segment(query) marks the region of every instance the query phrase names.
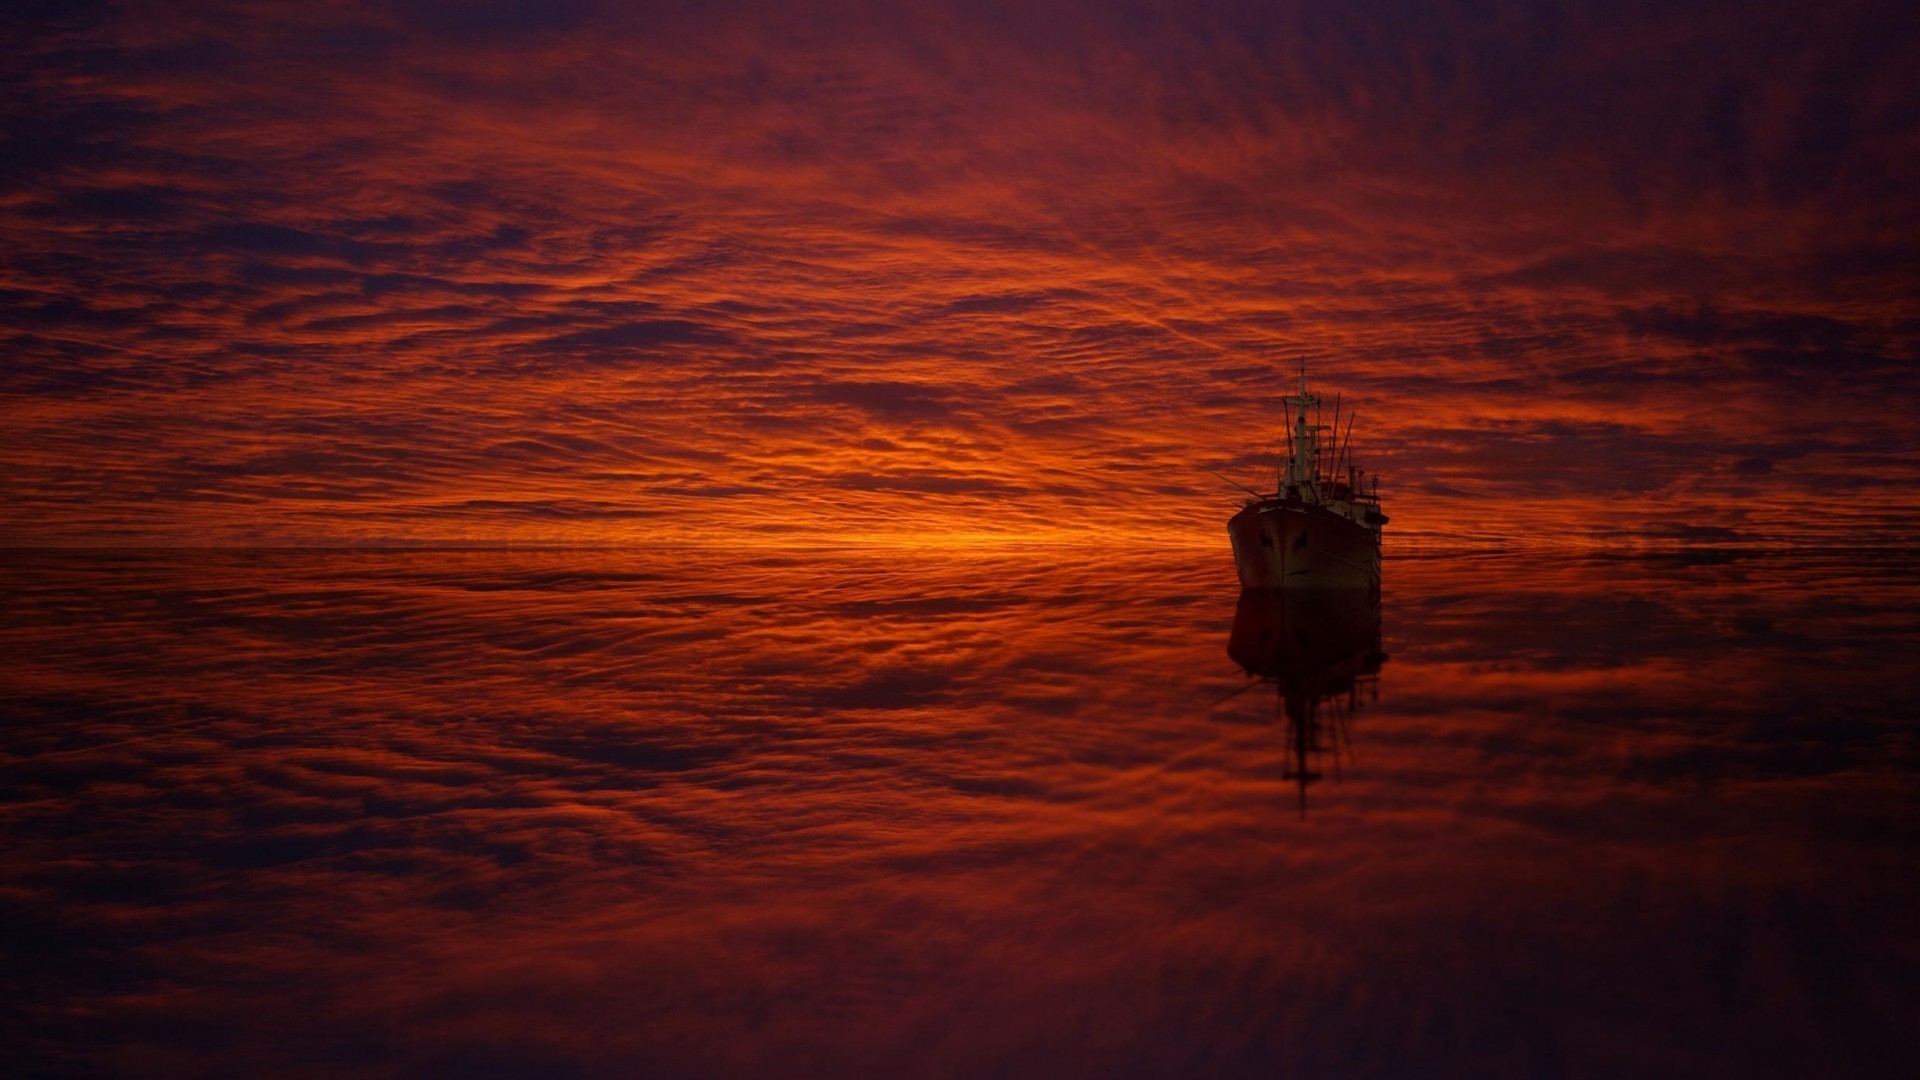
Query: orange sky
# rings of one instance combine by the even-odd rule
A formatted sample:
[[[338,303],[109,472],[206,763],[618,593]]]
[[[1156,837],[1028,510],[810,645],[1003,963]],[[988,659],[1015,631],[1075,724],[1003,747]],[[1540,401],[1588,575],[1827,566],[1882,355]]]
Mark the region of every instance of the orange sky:
[[[1089,3],[607,6],[501,3],[137,5],[15,17],[8,29],[1,208],[0,543],[805,542],[1067,539],[1216,544],[1234,494],[1203,470],[1260,483],[1288,370],[1300,362],[1358,413],[1356,456],[1383,479],[1392,548],[1525,541],[1613,545],[1752,542],[1911,544],[1920,528],[1916,287],[1920,234],[1915,15],[1887,2],[1824,6],[1463,4],[1179,5],[1167,13]]]

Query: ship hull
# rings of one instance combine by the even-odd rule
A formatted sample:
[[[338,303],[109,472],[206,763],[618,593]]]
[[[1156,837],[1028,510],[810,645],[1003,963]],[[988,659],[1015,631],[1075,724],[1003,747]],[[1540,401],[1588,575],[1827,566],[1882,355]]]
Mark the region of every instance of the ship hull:
[[[1330,509],[1297,500],[1268,499],[1249,505],[1227,522],[1241,587],[1257,589],[1362,589],[1378,592],[1381,577],[1378,533]]]

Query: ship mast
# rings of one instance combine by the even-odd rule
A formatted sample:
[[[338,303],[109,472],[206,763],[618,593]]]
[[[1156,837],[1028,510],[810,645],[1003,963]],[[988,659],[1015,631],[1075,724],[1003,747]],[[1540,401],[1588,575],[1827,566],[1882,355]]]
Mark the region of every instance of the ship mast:
[[[1301,363],[1299,393],[1281,399],[1288,405],[1293,422],[1290,452],[1282,478],[1282,487],[1289,489],[1299,486],[1314,485],[1318,472],[1318,433],[1324,425],[1309,423],[1307,409],[1320,403],[1321,399],[1307,390],[1305,363]]]

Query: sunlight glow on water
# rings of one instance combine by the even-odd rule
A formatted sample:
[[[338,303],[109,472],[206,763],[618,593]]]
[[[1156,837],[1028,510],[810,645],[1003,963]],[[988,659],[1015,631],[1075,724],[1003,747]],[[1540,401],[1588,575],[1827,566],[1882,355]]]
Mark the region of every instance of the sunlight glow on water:
[[[10,553],[1,568],[7,1039],[31,1070],[52,1075],[1197,1075],[1904,1073],[1915,1047],[1900,1028],[1920,985],[1920,573],[1909,563],[1748,553],[1718,561],[1423,558],[1390,562],[1376,650],[1367,615],[1319,637],[1296,613],[1239,602],[1230,565],[1217,553],[774,553],[543,551]],[[1317,678],[1326,747],[1301,813],[1299,762],[1282,701]],[[1277,685],[1247,684],[1249,619],[1295,619],[1270,664]]]

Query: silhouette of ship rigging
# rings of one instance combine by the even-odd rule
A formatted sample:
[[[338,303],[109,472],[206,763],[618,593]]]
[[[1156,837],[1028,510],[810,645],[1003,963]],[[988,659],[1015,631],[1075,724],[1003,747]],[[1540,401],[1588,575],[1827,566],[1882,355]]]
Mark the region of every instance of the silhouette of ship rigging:
[[[1242,487],[1250,496],[1227,523],[1240,582],[1244,588],[1379,590],[1381,577],[1380,540],[1388,517],[1381,511],[1377,478],[1368,492],[1365,474],[1349,461],[1352,418],[1349,414],[1344,435],[1339,431],[1341,417],[1336,403],[1333,426],[1318,423],[1321,398],[1309,392],[1303,364],[1299,393],[1284,398],[1292,425],[1288,454],[1280,469],[1274,493],[1264,494]],[[1319,433],[1330,430],[1340,439],[1329,469],[1325,469]],[[1314,410],[1314,422],[1309,422],[1308,409]]]
[[[1379,672],[1387,657],[1381,650],[1381,606],[1378,592],[1362,589],[1324,589],[1302,590],[1243,589],[1226,651],[1248,676],[1261,679],[1234,692],[1233,697],[1256,685],[1269,682],[1276,687],[1279,711],[1284,718],[1288,762],[1282,778],[1297,782],[1300,813],[1305,816],[1307,786],[1323,778],[1322,761],[1330,753],[1336,773],[1343,753],[1351,760],[1351,719],[1361,706],[1363,689],[1377,701]],[[1330,706],[1330,714],[1322,714],[1322,705]]]

